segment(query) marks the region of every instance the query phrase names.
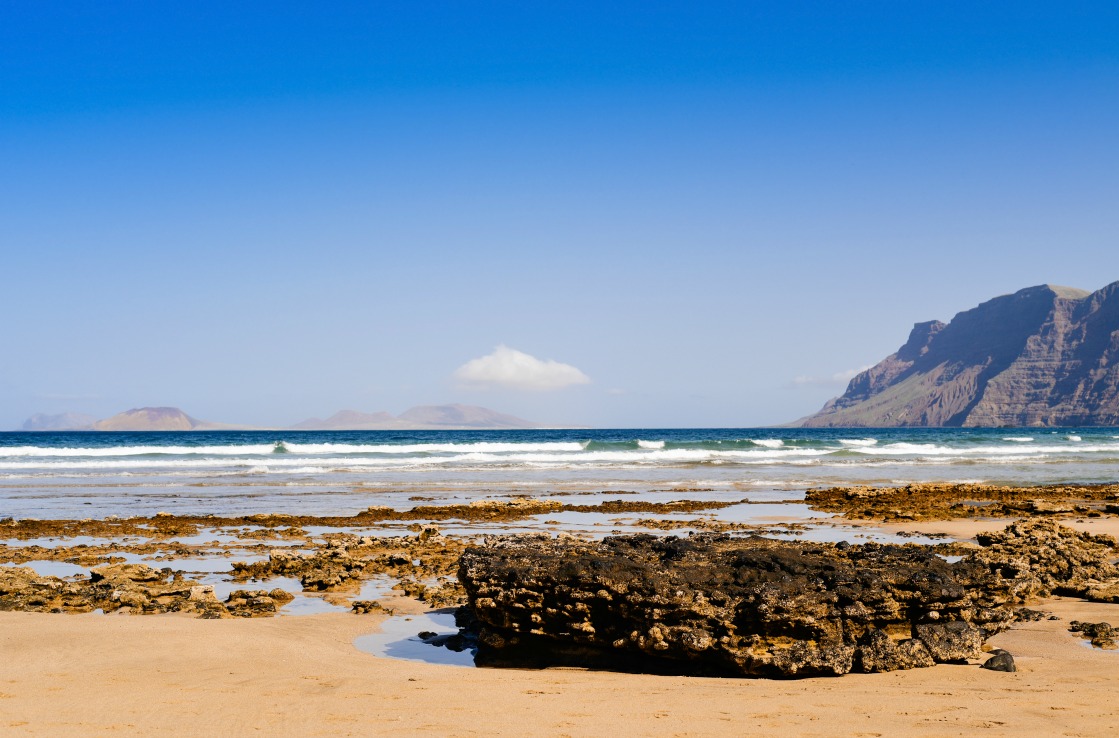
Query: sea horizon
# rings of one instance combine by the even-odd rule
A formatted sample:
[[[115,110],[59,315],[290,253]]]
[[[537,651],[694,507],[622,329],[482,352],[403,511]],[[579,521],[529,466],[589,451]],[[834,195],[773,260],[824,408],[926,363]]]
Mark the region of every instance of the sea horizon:
[[[822,429],[760,427],[756,428],[669,428],[365,431],[146,431],[0,432],[0,497],[8,515],[57,518],[119,515],[138,512],[352,514],[372,505],[407,507],[413,497],[431,497],[439,504],[501,496],[623,492],[654,500],[664,491],[701,491],[705,497],[758,502],[796,498],[812,487],[865,485],[888,486],[930,482],[1031,485],[1104,483],[1119,478],[1119,427]]]

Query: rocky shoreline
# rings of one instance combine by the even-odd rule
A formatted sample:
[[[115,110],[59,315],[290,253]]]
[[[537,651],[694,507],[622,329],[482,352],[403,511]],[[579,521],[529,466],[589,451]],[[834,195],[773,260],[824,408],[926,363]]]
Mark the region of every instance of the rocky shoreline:
[[[660,502],[622,499],[586,506],[528,497],[396,510],[373,508],[351,517],[285,516],[159,516],[103,520],[1,520],[0,567],[0,610],[64,613],[113,612],[140,614],[182,613],[212,619],[274,616],[296,597],[318,597],[359,614],[460,606],[461,634],[441,643],[476,647],[479,666],[575,666],[656,673],[793,677],[907,669],[978,658],[987,638],[1034,616],[1022,607],[1052,594],[1119,604],[1119,545],[1113,537],[1078,532],[1060,523],[1115,515],[1119,485],[1040,487],[928,484],[902,487],[809,490],[808,505],[846,519],[896,522],[1002,516],[1020,519],[966,541],[932,545],[774,540],[757,533],[798,536],[827,521],[753,524],[719,520],[709,512],[738,502],[691,500]],[[614,535],[598,540],[583,534],[447,535],[433,521],[517,520],[552,512],[641,513],[638,525],[652,531],[690,530],[688,535]],[[221,597],[186,564],[212,558],[228,569]],[[50,577],[25,566],[39,561],[66,562],[88,568],[88,574]],[[1102,647],[1115,643],[1109,624],[1076,623],[1085,637]],[[403,535],[386,535],[386,528],[352,529],[386,519],[410,524]],[[1011,655],[993,654],[989,668],[1014,669]],[[271,586],[276,581],[295,582],[295,589]],[[375,581],[380,595],[362,594]]]

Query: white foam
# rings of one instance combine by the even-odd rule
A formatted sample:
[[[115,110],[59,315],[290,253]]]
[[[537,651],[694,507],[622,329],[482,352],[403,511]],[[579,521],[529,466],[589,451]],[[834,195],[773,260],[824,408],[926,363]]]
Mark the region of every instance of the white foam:
[[[1035,438],[1023,436],[1012,436],[1003,438],[1004,441],[1022,443],[1032,442]]]
[[[751,442],[756,445],[767,448],[779,448],[784,446],[784,441],[779,439],[752,439]]]
[[[1064,455],[1079,455],[1095,453],[1119,453],[1119,444],[1098,444],[1074,446],[1026,446],[1022,445],[1006,446],[987,446],[953,447],[928,444],[896,443],[872,449],[856,448],[851,450],[865,455],[946,457],[989,458],[1004,456],[1035,454]]]
[[[936,452],[940,450],[948,451],[947,447],[938,446],[935,444],[922,444],[903,442],[895,442],[873,450],[867,451],[865,453],[879,453],[890,454],[895,453],[899,454],[924,453]]]
[[[288,454],[383,454],[402,455],[427,453],[491,452],[495,453],[544,451],[551,452],[579,452],[585,450],[587,442],[504,443],[494,442],[427,444],[303,444],[280,441],[274,444],[261,444],[210,446],[150,446],[74,447],[40,447],[32,446],[0,447],[0,458],[84,458],[142,456],[280,456],[275,452],[280,449]]]
[[[1082,441],[1081,436],[1071,434],[1066,436],[1067,440],[1074,442],[1078,442]]]
[[[645,465],[663,463],[701,463],[715,460],[736,461],[778,460],[791,457],[824,455],[833,452],[827,449],[776,448],[770,449],[725,450],[687,449],[650,449],[609,451],[496,453],[475,451],[448,455],[399,457],[395,456],[353,456],[315,457],[315,466],[336,469],[366,469],[433,466],[462,464],[515,465],[527,463],[563,463],[577,466],[586,464],[609,463]],[[168,469],[238,469],[252,473],[263,473],[280,469],[290,473],[297,469],[308,469],[307,458],[296,454],[277,454],[269,457],[264,465],[261,458],[162,458],[140,459],[131,458],[67,459],[0,461],[0,470],[42,470],[49,471],[72,470],[142,470],[154,473]]]
[[[839,443],[844,446],[851,447],[862,448],[874,446],[878,444],[878,440],[871,438],[869,439],[839,439]]]
[[[40,447],[32,446],[0,447],[0,458],[9,457],[111,457],[145,455],[236,455],[271,454],[275,449],[274,444],[254,444],[250,445],[207,446],[123,446],[101,447]]]
[[[335,444],[331,443],[315,444],[290,443],[285,441],[283,444],[289,453],[312,454],[397,454],[480,452],[492,453],[545,451],[550,452],[577,452],[586,450],[587,442],[504,443],[498,442],[415,444]]]
[[[638,440],[637,444],[639,448],[652,450],[659,449],[663,449],[665,445],[665,441],[654,441]]]

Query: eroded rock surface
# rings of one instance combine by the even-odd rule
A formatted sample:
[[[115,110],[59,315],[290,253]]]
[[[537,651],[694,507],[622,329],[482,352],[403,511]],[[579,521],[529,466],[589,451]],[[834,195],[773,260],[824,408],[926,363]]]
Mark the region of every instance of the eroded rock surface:
[[[1016,608],[1032,596],[1057,591],[1087,591],[1113,574],[1114,541],[1084,535],[1047,521],[1020,524],[984,538],[988,547],[952,564],[921,546],[808,544],[704,534],[689,537],[619,536],[596,542],[536,535],[491,539],[464,552],[458,571],[477,625],[479,665],[538,666],[560,664],[658,672],[788,677],[886,671],[965,661],[978,656],[985,638],[1008,627],[1017,618]]]
[[[916,483],[894,487],[859,486],[809,489],[806,494],[806,502],[813,509],[841,514],[856,519],[893,521],[979,517],[1060,517],[1076,514],[1091,516],[1119,514],[1119,484],[1083,485],[1056,485],[1031,487],[978,484]]]
[[[385,575],[397,581],[395,588],[434,607],[462,604],[464,598],[462,590],[454,576],[458,558],[464,547],[463,541],[442,535],[436,526],[426,526],[415,536],[376,537],[347,534],[328,534],[325,545],[309,551],[273,549],[266,560],[252,563],[234,562],[233,577],[238,580],[255,579],[262,580],[277,576],[297,577],[306,591],[337,591],[357,588],[361,582],[377,575]]]
[[[145,565],[133,564],[112,564],[94,568],[89,577],[69,579],[38,575],[33,569],[26,567],[0,567],[0,610],[55,612],[80,612],[128,610],[137,613],[192,612],[220,617],[226,613],[225,607],[215,598],[212,588],[187,579],[168,570],[157,570]]]
[[[974,560],[987,564],[1006,583],[1020,600],[1057,594],[1104,602],[1119,602],[1119,568],[1113,563],[1119,543],[1111,536],[1077,532],[1050,520],[1017,521],[998,532],[981,534],[977,538],[982,547],[970,555]]]
[[[844,674],[852,670],[879,671],[930,665],[936,660],[955,661],[975,655],[984,635],[1004,629],[1013,618],[1013,595],[999,577],[979,561],[948,563],[922,547],[872,544],[841,547],[705,534],[683,539],[643,535],[608,538],[599,543],[534,536],[494,540],[464,553],[458,574],[480,626],[479,664],[571,663],[655,671],[783,677]]]

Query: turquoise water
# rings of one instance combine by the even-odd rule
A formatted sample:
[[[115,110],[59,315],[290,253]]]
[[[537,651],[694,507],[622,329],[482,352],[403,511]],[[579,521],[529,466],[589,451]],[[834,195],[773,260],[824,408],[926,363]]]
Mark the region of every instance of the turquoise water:
[[[112,514],[168,512],[351,514],[375,503],[407,508],[426,496],[432,504],[487,496],[569,494],[622,490],[660,498],[666,490],[693,490],[671,496],[789,499],[811,486],[834,484],[898,484],[913,481],[961,481],[1022,483],[1119,481],[1119,428],[1012,429],[763,429],[510,430],[506,431],[290,431],[138,433],[0,433],[0,517],[100,517]]]

